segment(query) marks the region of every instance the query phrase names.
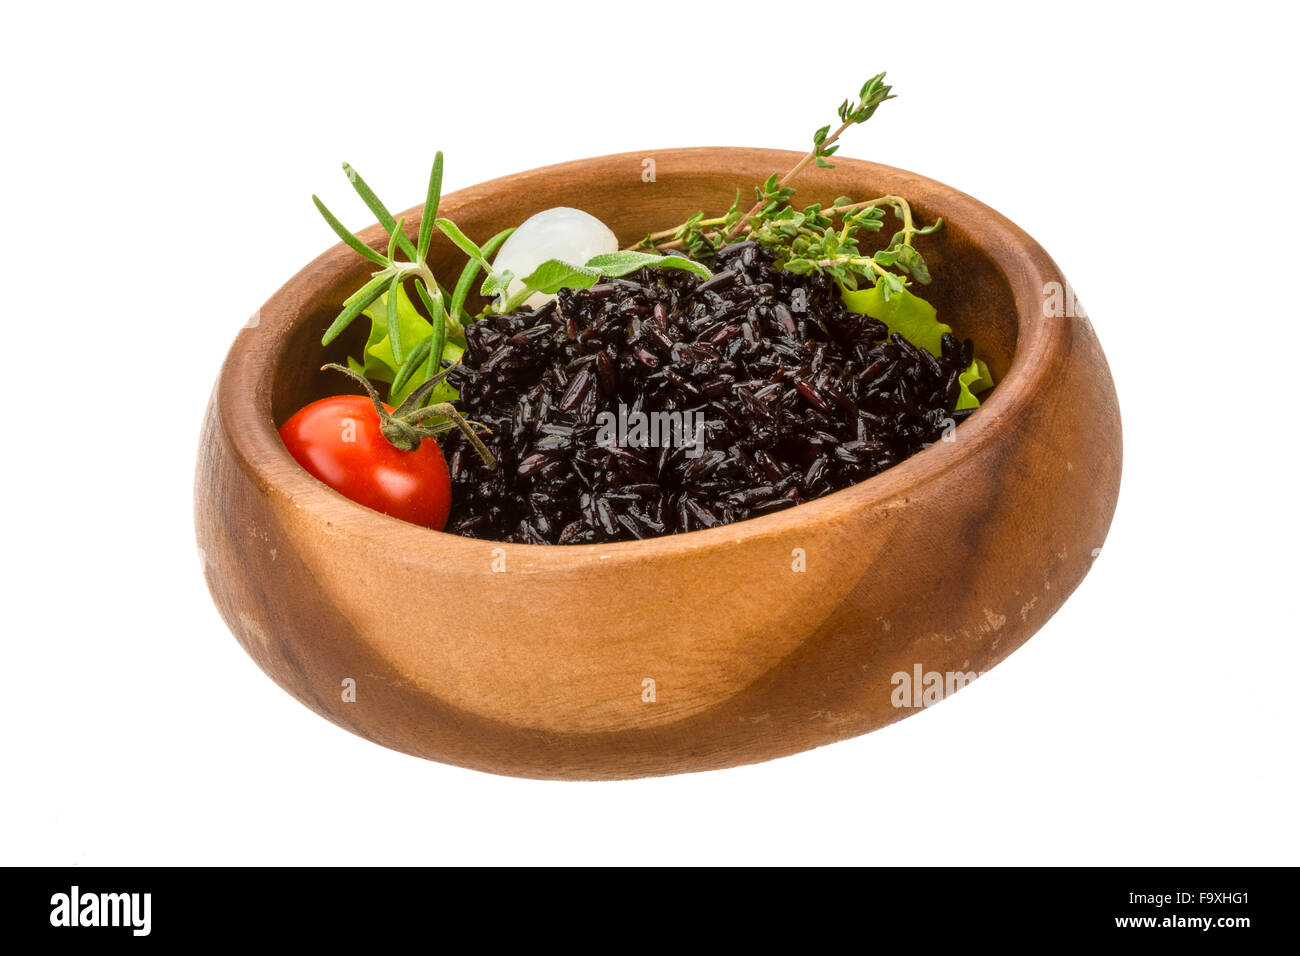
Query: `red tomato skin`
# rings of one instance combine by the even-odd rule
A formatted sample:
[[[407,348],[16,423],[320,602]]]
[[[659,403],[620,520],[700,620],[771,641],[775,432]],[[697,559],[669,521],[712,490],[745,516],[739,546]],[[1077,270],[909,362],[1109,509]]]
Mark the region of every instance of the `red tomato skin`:
[[[405,453],[391,444],[381,433],[379,416],[370,400],[363,396],[338,396],[318,400],[297,411],[278,431],[290,455],[313,476],[355,502],[402,520],[438,530],[444,529],[450,510],[450,479],[443,453],[434,439],[426,437],[415,451]]]

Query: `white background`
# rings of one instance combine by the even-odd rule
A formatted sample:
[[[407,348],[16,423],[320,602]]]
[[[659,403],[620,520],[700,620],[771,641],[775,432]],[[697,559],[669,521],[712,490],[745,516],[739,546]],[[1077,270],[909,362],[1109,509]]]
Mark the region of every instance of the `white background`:
[[[226,4],[195,12],[178,5],[11,6],[4,26],[1,216],[8,357],[5,380],[2,744],[0,862],[53,864],[236,863],[1296,863],[1297,528],[1294,412],[1300,363],[1296,322],[1295,25],[1284,4],[1080,4],[1072,14],[1044,4],[361,4]],[[1111,361],[1125,418],[1125,479],[1111,535],[1092,572],[1059,614],[1005,664],[942,705],[866,737],[762,765],[714,773],[613,784],[567,784],[492,777],[394,754],[335,728],[274,687],[231,638],[208,597],[196,558],[191,515],[192,473],[201,414],[224,352],[242,323],[289,275],[335,241],[308,201],[317,191],[356,229],[367,222],[337,164],[352,161],[394,209],[421,202],[432,151],[445,150],[447,190],[544,163],[631,149],[716,144],[798,148],[877,69],[886,69],[900,96],[847,138],[843,153],[916,170],[971,193],[1017,221],[1055,256],[1082,296]]]

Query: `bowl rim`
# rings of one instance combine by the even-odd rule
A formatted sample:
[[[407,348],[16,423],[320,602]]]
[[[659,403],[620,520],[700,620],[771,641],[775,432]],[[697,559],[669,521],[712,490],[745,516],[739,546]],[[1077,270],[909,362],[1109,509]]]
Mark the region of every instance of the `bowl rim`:
[[[1058,267],[1036,241],[1002,214],[965,193],[920,174],[874,162],[836,156],[836,167],[895,182],[895,192],[910,185],[924,187],[929,205],[941,200],[946,220],[955,219],[980,246],[1009,289],[1017,312],[1018,328],[1010,366],[989,397],[956,430],[957,441],[935,443],[869,479],[789,509],[717,527],[638,540],[594,544],[540,545],[472,538],[411,524],[352,501],[300,468],[280,440],[272,411],[271,385],[280,354],[292,332],[308,315],[300,305],[319,292],[322,276],[335,277],[355,267],[356,253],[340,242],[316,257],[278,289],[259,310],[257,325],[240,330],[221,368],[213,398],[224,434],[242,469],[264,491],[282,495],[296,509],[309,511],[332,529],[389,546],[394,557],[434,550],[447,557],[481,561],[484,549],[502,548],[529,571],[572,565],[575,558],[606,562],[641,561],[661,555],[775,538],[808,524],[832,522],[841,514],[876,508],[938,478],[997,441],[1000,431],[1021,416],[1069,346],[1070,323],[1045,316],[1042,304],[1047,283],[1065,281]],[[457,190],[442,197],[440,211],[452,215],[505,189],[518,190],[541,180],[634,161],[650,155],[688,167],[705,158],[761,161],[775,169],[798,160],[801,152],[743,147],[690,147],[610,154],[537,167]],[[378,223],[357,234],[378,250],[388,239]],[[423,203],[402,212],[407,230],[418,229]]]

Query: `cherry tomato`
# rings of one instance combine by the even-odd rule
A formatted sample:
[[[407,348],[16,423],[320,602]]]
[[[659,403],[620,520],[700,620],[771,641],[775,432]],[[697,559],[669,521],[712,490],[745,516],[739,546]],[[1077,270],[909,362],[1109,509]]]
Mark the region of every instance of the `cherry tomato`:
[[[405,452],[392,445],[381,433],[379,417],[371,401],[363,396],[338,396],[318,400],[298,411],[278,431],[292,457],[315,477],[352,500],[373,509],[410,522],[439,530],[444,527],[450,510],[450,478],[442,451],[434,439],[426,437],[415,451]]]

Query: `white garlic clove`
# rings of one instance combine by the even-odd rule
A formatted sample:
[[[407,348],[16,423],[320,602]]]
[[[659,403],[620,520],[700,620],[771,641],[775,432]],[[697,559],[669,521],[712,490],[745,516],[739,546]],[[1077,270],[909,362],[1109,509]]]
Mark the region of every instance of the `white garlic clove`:
[[[570,207],[554,207],[540,212],[526,219],[501,247],[493,263],[494,272],[509,270],[515,277],[508,290],[507,297],[522,288],[521,279],[530,274],[542,263],[553,258],[575,265],[583,265],[593,256],[616,252],[619,248],[616,236],[603,222],[586,212]],[[536,293],[523,302],[528,308],[536,308],[551,300],[555,296]]]

